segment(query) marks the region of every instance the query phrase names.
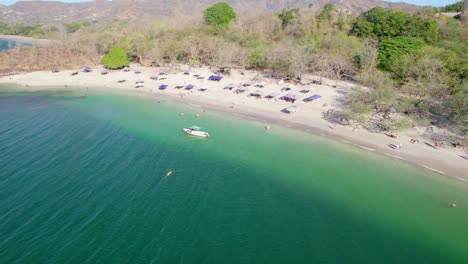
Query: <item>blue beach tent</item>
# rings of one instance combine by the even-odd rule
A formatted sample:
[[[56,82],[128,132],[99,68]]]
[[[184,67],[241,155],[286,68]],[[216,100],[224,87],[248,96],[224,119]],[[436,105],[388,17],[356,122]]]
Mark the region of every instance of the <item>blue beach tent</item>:
[[[317,94],[315,94],[303,100],[306,102],[308,102],[316,100],[320,98],[321,98],[321,96]]]
[[[212,75],[210,76],[209,76],[208,80],[213,81],[221,81],[223,77],[222,76]]]

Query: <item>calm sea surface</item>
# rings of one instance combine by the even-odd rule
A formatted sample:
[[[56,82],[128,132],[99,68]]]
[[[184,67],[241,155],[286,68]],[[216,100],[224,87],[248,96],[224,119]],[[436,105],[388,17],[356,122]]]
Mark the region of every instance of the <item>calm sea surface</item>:
[[[79,90],[64,92],[6,92],[0,93],[0,263],[330,263],[468,263],[468,185],[373,153],[314,136],[275,127],[267,132],[258,124],[167,102],[119,94],[87,93]],[[181,128],[198,124],[211,133],[210,139],[197,139],[185,135]],[[459,206],[454,210],[447,205],[454,200]],[[196,112],[201,114],[200,121],[195,118]],[[166,173],[171,170],[173,174],[167,178]]]
[[[12,40],[2,39],[0,37],[0,52],[11,48],[15,48],[14,47],[16,43],[16,42]]]

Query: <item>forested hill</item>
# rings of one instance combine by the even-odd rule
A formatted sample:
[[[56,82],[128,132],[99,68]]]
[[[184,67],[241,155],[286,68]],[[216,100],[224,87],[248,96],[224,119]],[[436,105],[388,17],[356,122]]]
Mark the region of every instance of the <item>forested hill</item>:
[[[125,19],[123,20],[142,18],[177,17],[184,16],[198,16],[208,6],[218,1],[214,0],[203,0],[199,1],[183,0],[116,0],[110,1],[102,0],[98,0],[93,2],[71,3],[66,3],[54,1],[20,1],[2,10],[0,6],[1,13],[0,20],[7,21],[25,22],[30,21],[73,21],[94,20]],[[239,14],[251,14],[269,12],[277,12],[284,9],[308,7],[312,5],[318,8],[330,3],[334,5],[336,9],[348,13],[358,14],[373,7],[380,6],[387,8],[396,8],[408,10],[415,7],[409,4],[388,2],[376,0],[227,0]]]

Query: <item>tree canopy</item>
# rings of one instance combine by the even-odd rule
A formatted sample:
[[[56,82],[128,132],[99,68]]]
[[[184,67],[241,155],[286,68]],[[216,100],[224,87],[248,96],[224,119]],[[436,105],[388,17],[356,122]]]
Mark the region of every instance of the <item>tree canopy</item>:
[[[121,48],[115,47],[110,50],[109,54],[105,55],[101,60],[101,64],[107,68],[112,69],[119,69],[125,67],[129,65],[129,61],[126,52]]]
[[[297,9],[283,9],[281,13],[277,14],[278,17],[281,21],[282,28],[285,28],[295,17],[295,16],[299,11],[299,9],[295,8]]]
[[[466,0],[464,1],[460,1],[453,4],[448,5],[441,8],[441,11],[446,12],[463,12],[465,8],[466,2]]]
[[[437,22],[424,19],[415,15],[397,11],[387,10],[381,7],[375,7],[360,15],[353,24],[351,31],[351,33],[360,37],[365,37],[378,39],[401,36],[418,37],[424,39],[425,41],[432,42],[436,40],[438,35],[437,26]]]
[[[209,25],[222,26],[227,26],[234,20],[235,20],[237,16],[233,9],[228,3],[224,2],[219,2],[209,7],[204,11],[204,15],[205,23]]]
[[[412,52],[423,47],[425,44],[423,40],[418,38],[403,36],[399,37],[389,38],[382,40],[379,46],[378,54],[378,58],[380,67],[386,70],[389,70],[392,63],[395,59],[401,56]]]

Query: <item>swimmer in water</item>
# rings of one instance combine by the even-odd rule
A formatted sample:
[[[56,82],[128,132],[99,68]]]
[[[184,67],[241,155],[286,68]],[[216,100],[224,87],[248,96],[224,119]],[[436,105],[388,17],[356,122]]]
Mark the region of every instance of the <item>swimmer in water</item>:
[[[182,113],[181,111],[180,116],[183,117],[184,115],[183,111]]]
[[[196,117],[198,120],[200,117],[200,116],[197,112]]]
[[[173,171],[169,171],[166,175],[167,176],[171,176],[173,173]]]

